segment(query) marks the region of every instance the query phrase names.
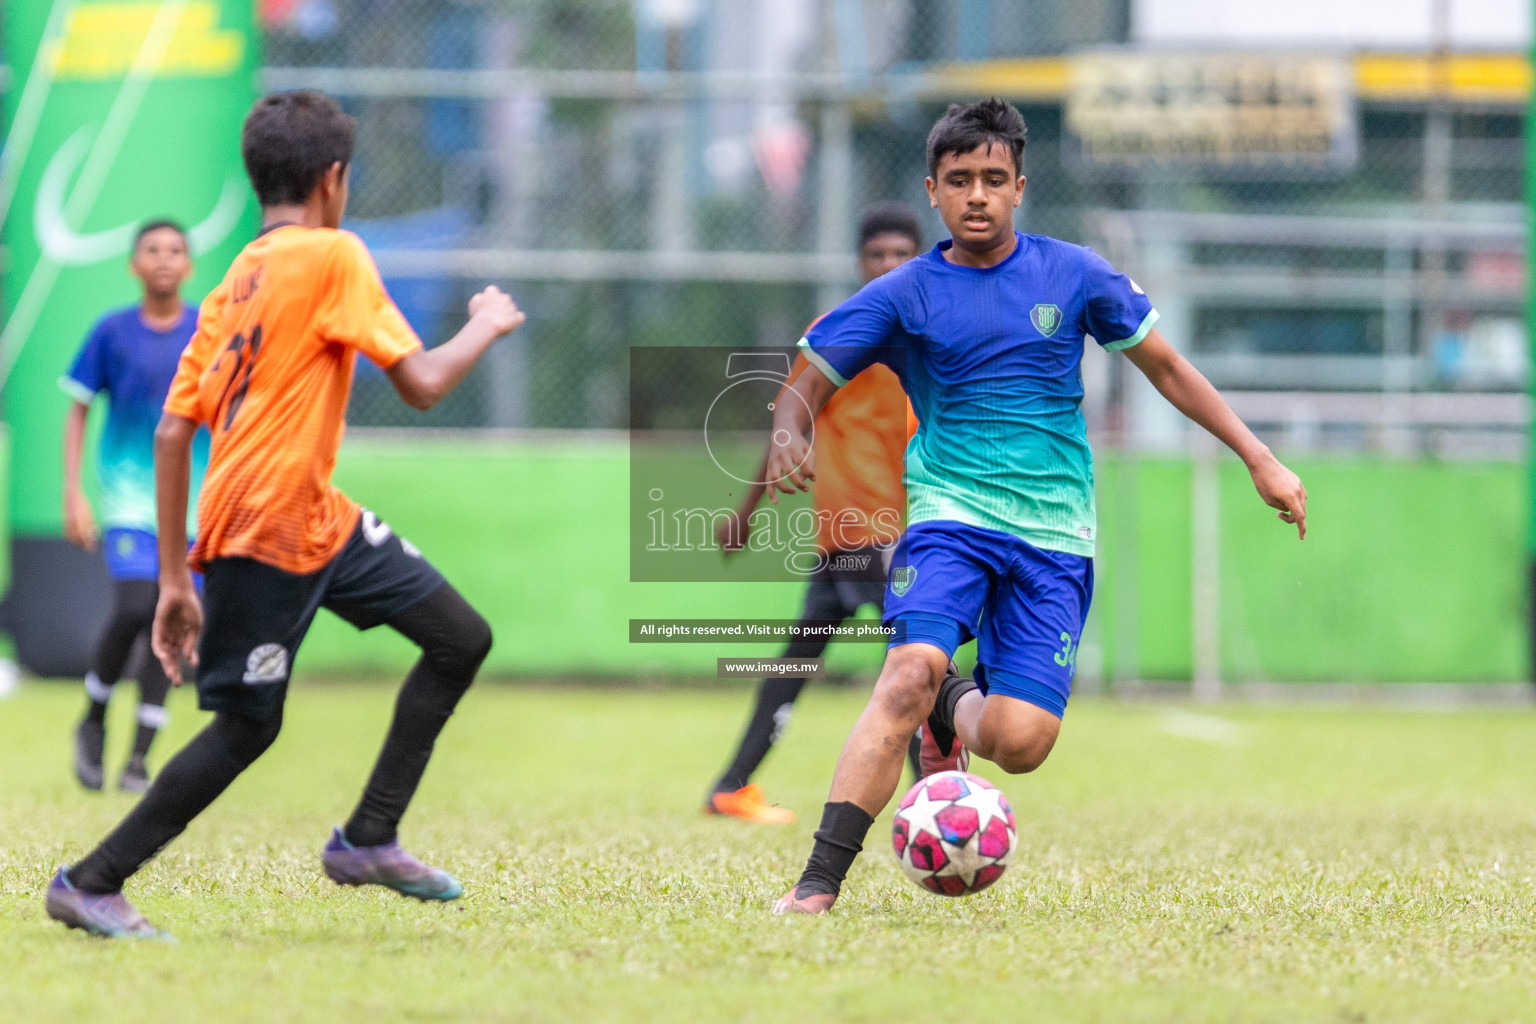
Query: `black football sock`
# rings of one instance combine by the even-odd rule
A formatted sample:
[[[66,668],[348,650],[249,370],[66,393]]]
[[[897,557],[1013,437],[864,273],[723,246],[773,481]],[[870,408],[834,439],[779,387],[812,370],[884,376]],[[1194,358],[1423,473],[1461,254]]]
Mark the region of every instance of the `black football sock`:
[[[760,681],[755,706],[731,764],[715,785],[713,793],[733,792],[745,786],[783,732],[793,707],[806,682],[806,678],[779,678],[768,677]],[[826,638],[818,636],[807,640],[798,640],[787,645],[782,657],[796,659],[819,658],[829,643]],[[841,623],[841,619],[802,619],[800,623]]]
[[[437,737],[490,650],[492,639],[489,625],[450,585],[444,584],[427,597],[387,621],[390,626],[422,647],[423,655],[408,675],[397,699],[395,712],[381,752],[361,799],[342,831],[347,842],[355,846],[373,846],[391,842],[428,763]]]
[[[120,890],[124,882],[174,838],[272,744],[281,728],[281,716],[262,722],[227,713],[221,713],[165,765],[149,789],[125,819],[87,856],[67,870],[70,883],[89,893],[108,893]]]
[[[747,785],[751,778],[787,725],[793,705],[807,681],[803,678],[764,678],[759,685],[755,706],[731,764],[715,785],[713,792],[733,792]]]
[[[795,890],[798,899],[818,894],[837,895],[855,858],[862,849],[862,844],[874,819],[853,802],[828,802],[824,808],[821,826],[814,835],[815,841],[812,852]]]
[[[166,720],[166,712],[162,706],[148,705],[141,704],[137,712],[138,723],[131,755],[133,759],[142,762],[146,757],[160,729]]]
[[[914,781],[923,778],[920,763],[921,737],[915,732],[908,745],[908,762]]]
[[[159,730],[163,728],[167,720],[165,705],[170,686],[170,682],[157,658],[147,651],[139,672],[140,704],[137,711],[138,726],[132,753],[135,760],[143,762]]]
[[[104,726],[106,713],[111,694],[112,688],[103,684],[95,671],[86,674],[84,685],[87,696],[87,707],[85,720],[99,726]]]
[[[956,666],[951,662],[945,677],[941,683],[934,707],[927,720],[931,735],[940,752],[946,756],[951,753],[955,739],[954,720],[956,706],[964,694],[978,688],[973,679],[959,675]]]

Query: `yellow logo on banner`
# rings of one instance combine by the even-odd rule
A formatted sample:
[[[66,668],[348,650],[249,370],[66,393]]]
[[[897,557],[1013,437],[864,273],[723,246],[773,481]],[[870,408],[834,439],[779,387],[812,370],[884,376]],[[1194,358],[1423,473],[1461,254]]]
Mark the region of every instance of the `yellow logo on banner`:
[[[62,38],[54,45],[51,57],[58,81],[121,78],[132,65],[162,4],[153,0],[133,0],[129,2],[82,2],[70,13]],[[219,28],[219,6],[216,0],[193,0],[187,3],[157,73],[157,77],[216,77],[236,71],[243,63],[245,42],[242,32]]]

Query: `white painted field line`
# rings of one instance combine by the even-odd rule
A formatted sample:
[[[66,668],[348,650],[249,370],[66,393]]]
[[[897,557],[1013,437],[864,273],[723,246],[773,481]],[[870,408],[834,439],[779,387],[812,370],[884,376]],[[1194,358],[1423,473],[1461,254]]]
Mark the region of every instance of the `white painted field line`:
[[[1182,738],[1213,744],[1231,746],[1245,745],[1249,740],[1248,728],[1229,720],[1212,715],[1196,713],[1177,709],[1167,709],[1159,717],[1159,727],[1167,734]]]

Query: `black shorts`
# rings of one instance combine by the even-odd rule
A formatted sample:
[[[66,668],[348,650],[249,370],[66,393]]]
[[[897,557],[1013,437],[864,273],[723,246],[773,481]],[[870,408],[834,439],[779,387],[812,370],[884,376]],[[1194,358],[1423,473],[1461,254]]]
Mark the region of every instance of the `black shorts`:
[[[307,575],[289,573],[246,557],[217,558],[206,564],[203,593],[204,621],[196,680],[200,707],[206,711],[229,712],[265,722],[275,716],[283,705],[295,655],[316,614],[323,606],[363,631],[380,624],[422,600],[445,583],[443,576],[411,545],[364,508],[356,529],[338,554],[320,570]]]
[[[852,617],[863,604],[871,604],[883,612],[890,548],[870,546],[858,549],[834,551],[827,556],[827,561],[812,574],[801,614],[802,621],[843,620]]]

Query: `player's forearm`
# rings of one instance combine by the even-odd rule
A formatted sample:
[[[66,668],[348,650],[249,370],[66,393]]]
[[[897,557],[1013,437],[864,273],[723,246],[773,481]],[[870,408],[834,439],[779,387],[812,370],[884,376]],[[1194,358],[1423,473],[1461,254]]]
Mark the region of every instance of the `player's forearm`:
[[[64,491],[66,498],[80,493],[80,472],[86,424],[89,408],[81,402],[72,402],[70,409],[66,416],[63,445],[63,457]]]
[[[776,500],[776,492],[806,491],[815,477],[814,468],[815,458],[809,438],[815,418],[836,390],[836,386],[814,365],[800,374],[790,386],[782,391],[775,403],[773,427],[768,449],[768,459],[763,477],[770,482],[768,492],[770,500]]]
[[[738,515],[743,518],[750,516],[757,506],[766,492],[766,484],[762,482],[766,477],[770,455],[772,450],[772,441],[765,452],[758,469],[754,476],[754,482],[749,485],[738,508]]]
[[[1243,459],[1262,499],[1278,511],[1282,521],[1296,525],[1300,539],[1306,537],[1306,491],[1299,478],[1277,460],[1270,450],[1256,438],[1204,376],[1170,346],[1156,331],[1152,331],[1141,343],[1126,350],[1126,354],[1165,398],[1185,415],[1223,442]]]
[[[1274,457],[1269,449],[1258,440],[1205,377],[1154,329],[1142,343],[1126,350],[1125,354],[1164,397],[1182,413],[1231,448],[1251,470]]]
[[[192,441],[198,424],[181,417],[166,412],[156,430],[154,438],[154,453],[159,563],[162,586],[190,581],[190,570],[186,562],[188,541],[186,527],[191,473]]]
[[[412,407],[422,411],[432,408],[458,386],[499,335],[494,326],[477,317],[471,317],[464,327],[449,341],[435,348],[413,353],[392,367],[389,374],[402,398]]]
[[[788,431],[791,437],[806,438],[810,435],[815,418],[838,389],[818,368],[812,364],[781,392],[774,409],[773,428],[776,439],[781,431]],[[771,439],[769,451],[773,451],[776,442]],[[791,395],[798,396],[798,400],[794,400]]]
[[[1189,362],[1179,357],[1177,363],[1160,379],[1152,380],[1161,394],[1183,414],[1213,435],[1238,455],[1250,468],[1272,456],[1269,448],[1260,441],[1235,413],[1213,385]]]

